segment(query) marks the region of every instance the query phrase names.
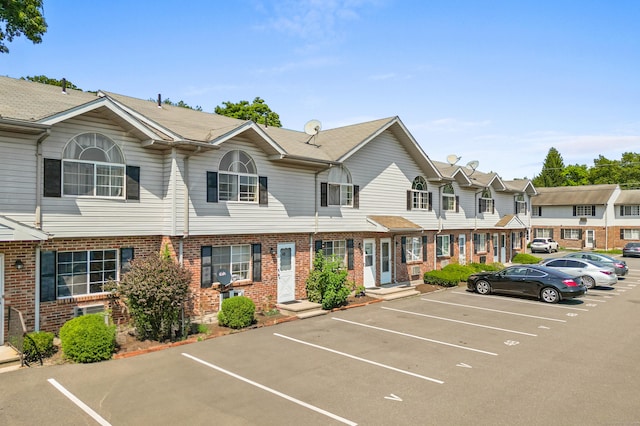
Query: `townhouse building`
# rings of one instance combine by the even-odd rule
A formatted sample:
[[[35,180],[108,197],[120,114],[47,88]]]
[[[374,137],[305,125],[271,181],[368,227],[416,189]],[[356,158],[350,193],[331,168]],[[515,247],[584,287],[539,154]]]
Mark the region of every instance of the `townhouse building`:
[[[531,222],[533,237],[548,237],[557,240],[561,247],[586,250],[599,249],[605,250],[622,248],[627,241],[640,241],[640,190],[623,190],[616,184],[537,188],[538,194],[532,201],[532,215]]]
[[[4,167],[0,168],[0,297],[2,307],[0,345],[7,331],[9,312],[21,312],[28,329],[53,331],[78,314],[109,308],[117,318],[121,307],[105,289],[105,283],[121,278],[134,258],[155,255],[165,247],[192,272],[192,297],[187,303],[193,314],[216,313],[223,295],[244,294],[261,306],[306,298],[305,282],[318,251],[341,258],[352,282],[369,288],[421,280],[422,274],[451,262],[505,262],[525,247],[531,223],[531,199],[537,193],[529,180],[503,181],[498,174],[431,160],[398,116],[312,133],[265,126],[255,123],[106,92],[89,93],[0,76],[0,151]],[[233,293],[226,292],[219,277],[230,273]]]

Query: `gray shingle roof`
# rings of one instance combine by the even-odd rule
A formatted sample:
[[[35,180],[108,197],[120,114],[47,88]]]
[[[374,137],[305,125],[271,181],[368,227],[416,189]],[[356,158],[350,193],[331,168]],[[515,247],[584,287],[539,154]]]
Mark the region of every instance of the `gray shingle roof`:
[[[619,195],[616,200],[614,204],[617,205],[640,205],[640,190],[623,190]]]
[[[589,205],[603,205],[608,202],[617,187],[615,184],[605,184],[603,185],[573,186],[537,188],[538,196],[532,199],[532,206]]]

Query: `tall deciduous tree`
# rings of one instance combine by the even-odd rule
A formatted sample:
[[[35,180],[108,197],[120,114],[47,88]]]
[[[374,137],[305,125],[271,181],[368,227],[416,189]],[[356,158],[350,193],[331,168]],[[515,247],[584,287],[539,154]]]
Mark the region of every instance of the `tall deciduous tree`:
[[[565,178],[565,185],[570,186],[590,185],[589,175],[589,171],[588,166],[584,165],[575,164],[564,167],[563,174]]]
[[[248,101],[243,100],[237,103],[233,103],[228,101],[223,103],[224,106],[216,106],[214,112],[218,114],[245,120],[251,120],[257,123],[263,124],[274,127],[282,127],[280,120],[279,115],[271,110],[264,100],[257,96],[250,105]]]
[[[532,180],[533,184],[538,187],[546,187],[563,186],[567,183],[563,172],[565,168],[562,157],[557,149],[553,147],[549,149],[549,150],[544,162],[541,173]]]
[[[14,38],[19,36],[24,35],[35,44],[42,42],[42,35],[47,31],[47,25],[43,16],[43,0],[0,0],[0,53],[8,53],[9,51],[4,41],[12,42]]]

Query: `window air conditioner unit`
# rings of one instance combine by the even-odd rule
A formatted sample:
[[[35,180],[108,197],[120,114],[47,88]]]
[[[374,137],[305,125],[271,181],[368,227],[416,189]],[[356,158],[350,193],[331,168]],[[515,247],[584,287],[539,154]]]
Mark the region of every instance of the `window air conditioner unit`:
[[[416,275],[420,275],[420,266],[416,265],[411,267],[411,275],[415,276]]]
[[[244,296],[244,290],[235,290],[231,289],[231,290],[221,292],[220,295],[220,311],[222,308],[222,304],[223,300],[231,297],[240,296]]]
[[[104,305],[102,304],[97,304],[99,305],[95,305],[81,306],[75,307],[74,311],[75,317],[77,317],[90,314],[100,313],[105,311]]]

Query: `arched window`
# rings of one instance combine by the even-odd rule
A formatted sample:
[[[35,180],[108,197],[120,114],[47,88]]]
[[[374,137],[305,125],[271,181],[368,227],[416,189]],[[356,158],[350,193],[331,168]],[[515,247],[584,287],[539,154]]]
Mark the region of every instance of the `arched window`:
[[[222,158],[219,165],[219,200],[224,201],[258,202],[258,178],[256,165],[252,158],[245,152],[238,150],[227,152]]]
[[[341,167],[335,167],[330,169],[328,177],[328,204],[332,205],[353,206],[353,186],[351,182],[351,176],[347,168],[343,166]]]
[[[456,204],[455,193],[452,184],[448,184],[443,187],[442,194],[442,204],[443,210],[456,210]]]
[[[119,147],[109,138],[98,133],[85,133],[74,137],[67,144],[63,152],[63,194],[75,196],[116,197],[124,197],[124,187],[125,165],[124,157]]]
[[[479,201],[479,213],[492,213],[494,207],[491,192],[489,188],[485,188],[481,194]]]
[[[429,193],[427,190],[427,184],[426,179],[422,176],[418,176],[413,180],[411,193],[412,199],[412,209],[419,209],[430,210],[431,208]]]
[[[525,200],[524,194],[516,194],[515,197],[515,213],[518,214],[526,214],[527,210],[527,204]]]

